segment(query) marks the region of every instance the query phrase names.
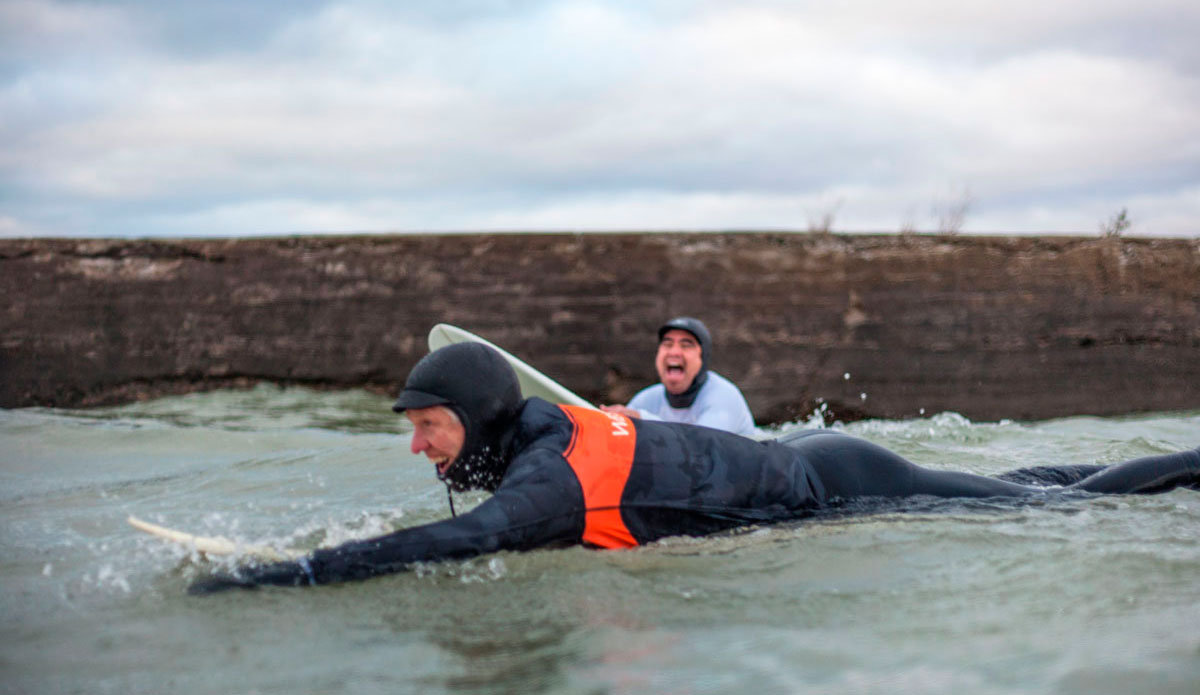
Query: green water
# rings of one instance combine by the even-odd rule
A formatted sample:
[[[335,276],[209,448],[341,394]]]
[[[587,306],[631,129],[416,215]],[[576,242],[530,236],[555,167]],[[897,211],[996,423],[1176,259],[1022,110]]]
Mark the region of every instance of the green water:
[[[1035,506],[857,517],[757,529],[706,539],[673,539],[625,553],[574,549],[500,554],[342,586],[187,596],[188,581],[221,565],[129,528],[127,514],[189,530],[282,547],[310,548],[442,518],[448,513],[445,493],[427,462],[409,454],[406,430],[383,396],[259,388],[252,391],[199,394],[98,411],[0,410],[0,692],[10,693],[1133,693],[1200,693],[1200,493],[1188,490],[1147,497],[1108,497]],[[973,423],[953,414],[900,422],[863,421],[844,428],[928,466],[989,474],[1024,465],[1108,462],[1200,446],[1200,413],[1110,419],[1075,418],[1036,423]]]

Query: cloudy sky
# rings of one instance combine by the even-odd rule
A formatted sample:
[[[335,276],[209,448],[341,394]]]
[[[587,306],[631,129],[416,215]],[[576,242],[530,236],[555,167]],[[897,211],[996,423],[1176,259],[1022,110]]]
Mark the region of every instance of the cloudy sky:
[[[0,0],[0,236],[221,236],[295,233],[493,230],[831,229],[835,230],[1096,233],[1123,208],[1133,223],[1129,235],[1200,236],[1200,5],[1194,0],[845,0],[841,2],[674,0],[362,0]]]

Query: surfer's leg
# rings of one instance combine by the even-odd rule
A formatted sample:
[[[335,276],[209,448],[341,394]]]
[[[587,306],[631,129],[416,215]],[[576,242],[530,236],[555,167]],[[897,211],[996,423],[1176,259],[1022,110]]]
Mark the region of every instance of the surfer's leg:
[[[1068,487],[1088,492],[1112,494],[1151,494],[1165,492],[1178,487],[1187,487],[1200,490],[1200,449],[1140,458],[1110,466]]]
[[[1084,464],[1077,465],[1028,467],[1005,472],[994,477],[999,479],[1022,484],[1046,486],[1050,485],[1065,486],[1078,482],[1105,469],[1108,465]]]
[[[1010,482],[963,472],[933,470],[921,467],[884,448],[866,441],[828,430],[816,430],[782,436],[778,441],[799,452],[812,467],[823,485],[828,499],[850,499],[860,497],[879,497],[896,498],[920,495],[943,497],[1001,497],[1024,496],[1037,492],[1035,488]]]

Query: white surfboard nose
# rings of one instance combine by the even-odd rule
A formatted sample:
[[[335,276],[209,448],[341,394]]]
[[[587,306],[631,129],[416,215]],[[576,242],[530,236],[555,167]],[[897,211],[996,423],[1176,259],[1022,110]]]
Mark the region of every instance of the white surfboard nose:
[[[481,343],[495,349],[516,371],[523,398],[527,398],[536,396],[556,404],[573,405],[595,409],[597,407],[505,350],[485,339],[466,330],[449,324],[439,323],[430,330],[428,341],[430,352],[451,344],[467,342]]]

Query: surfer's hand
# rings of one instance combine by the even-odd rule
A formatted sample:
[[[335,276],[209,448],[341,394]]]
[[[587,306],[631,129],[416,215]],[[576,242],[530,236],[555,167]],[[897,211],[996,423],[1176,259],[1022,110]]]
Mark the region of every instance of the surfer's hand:
[[[195,595],[214,593],[236,588],[251,589],[261,585],[296,586],[307,586],[313,583],[311,572],[300,562],[281,562],[262,566],[254,566],[242,568],[234,575],[219,574],[194,582],[189,589],[189,593]]]
[[[604,405],[600,406],[600,409],[605,412],[620,414],[630,418],[640,418],[642,414],[638,410],[622,405],[617,404],[615,405]]]

